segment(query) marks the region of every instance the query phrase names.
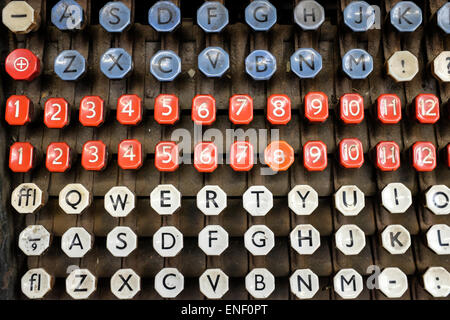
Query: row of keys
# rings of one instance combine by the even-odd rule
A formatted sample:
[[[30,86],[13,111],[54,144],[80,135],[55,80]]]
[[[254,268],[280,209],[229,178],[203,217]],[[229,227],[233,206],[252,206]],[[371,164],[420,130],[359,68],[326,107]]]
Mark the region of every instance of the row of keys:
[[[14,189],[11,195],[11,205],[18,212],[24,214],[33,214],[45,205],[47,198],[46,194],[34,183],[22,183]],[[92,203],[92,195],[81,183],[73,183],[65,186],[59,193],[59,206],[66,214],[83,214]],[[134,193],[124,186],[114,186],[104,195],[104,208],[111,216],[116,218],[125,217],[136,208],[136,198]],[[412,206],[412,193],[404,184],[396,182],[386,185],[380,193],[382,207],[392,214],[403,214]],[[163,184],[154,188],[150,194],[150,205],[153,210],[160,215],[174,215],[181,207],[181,193],[172,184]],[[355,185],[347,185],[339,188],[334,195],[334,203],[336,210],[345,216],[356,216],[365,208],[365,194]],[[319,195],[310,185],[295,185],[288,194],[288,207],[297,215],[312,215],[319,205]],[[264,186],[250,186],[242,196],[243,208],[252,216],[266,216],[273,208],[273,194]],[[227,208],[227,195],[218,185],[206,185],[198,193],[196,199],[197,208],[205,215],[218,215]],[[424,195],[426,208],[436,215],[450,215],[450,188],[445,185],[434,185],[427,190]]]
[[[408,289],[408,277],[402,270],[396,267],[389,267],[384,269],[372,279],[377,283],[377,286],[366,284],[369,289],[379,289],[387,298],[401,298]],[[67,277],[65,282],[66,292],[72,299],[87,299],[94,293],[97,287],[97,278],[87,269],[75,268]],[[41,299],[53,288],[53,278],[44,268],[35,268],[27,271],[21,279],[21,286],[23,294],[31,299]],[[362,275],[352,268],[346,268],[338,271],[333,278],[333,288],[337,295],[344,299],[356,299],[364,289],[364,281]],[[110,290],[119,299],[133,299],[141,290],[141,278],[132,268],[118,270],[110,279]],[[275,276],[265,268],[253,268],[245,278],[245,288],[254,299],[268,299],[275,289]],[[176,298],[184,289],[184,276],[177,268],[163,268],[156,275],[154,279],[154,289],[162,298]],[[296,269],[289,278],[290,290],[298,299],[312,299],[320,289],[319,278],[311,269]],[[210,299],[221,299],[229,290],[229,277],[220,269],[207,269],[199,278],[199,289],[204,296]],[[432,266],[422,275],[425,290],[434,297],[447,297],[450,292],[450,273],[443,267]]]
[[[28,49],[16,49],[7,56],[5,63],[6,71],[13,79],[31,81],[39,75],[41,67],[40,59]],[[133,70],[133,60],[131,55],[125,50],[121,48],[110,48],[100,57],[100,69],[107,78],[112,80],[123,79],[130,75]],[[228,53],[219,47],[206,47],[198,56],[198,68],[206,77],[221,78],[230,69],[230,59]],[[54,60],[54,71],[62,80],[71,81],[78,80],[85,74],[87,70],[85,57],[76,50],[64,50]],[[419,61],[410,51],[396,51],[388,60],[386,64],[386,72],[397,82],[411,81],[419,72]],[[160,50],[150,59],[150,72],[158,81],[173,81],[181,72],[181,59],[176,53],[170,50]],[[299,48],[290,58],[290,70],[303,79],[313,78],[322,70],[322,55],[312,48]],[[275,73],[277,69],[277,59],[267,50],[254,50],[245,58],[245,67],[247,74],[255,80],[269,80]],[[363,49],[352,49],[345,54],[342,59],[342,71],[352,79],[366,79],[374,69],[373,57]],[[448,60],[450,60],[450,51],[442,51],[432,62],[432,72],[437,79],[443,82],[450,82],[450,72],[448,66]]]
[[[343,17],[345,25],[355,32],[361,32],[380,27],[381,19],[380,8],[363,1],[353,1],[343,10]],[[12,31],[18,33],[26,33],[36,30],[39,26],[39,17],[33,8],[24,1],[11,1],[3,10],[3,23]],[[52,7],[51,14],[51,21],[59,30],[75,30],[84,28],[86,18],[83,7],[73,0],[61,0]],[[171,32],[181,23],[181,11],[172,1],[158,1],[148,10],[148,22],[157,32]],[[422,10],[413,1],[400,1],[389,11],[390,23],[400,32],[413,32],[423,23]],[[229,14],[227,9],[222,3],[214,1],[207,1],[197,11],[197,23],[205,32],[214,33],[222,31],[229,24]],[[99,21],[103,28],[109,32],[122,32],[131,26],[131,9],[122,2],[116,1],[107,3],[99,12]],[[245,8],[245,21],[255,31],[269,31],[277,21],[277,10],[268,0],[257,0],[252,2]],[[298,3],[294,9],[293,14],[295,22],[304,30],[317,30],[325,20],[325,10],[318,2],[310,0],[303,0]],[[450,33],[450,4],[446,3],[437,11],[437,25],[446,33]]]
[[[35,108],[28,97],[21,95],[13,95],[7,99],[5,111],[5,120],[10,125],[25,125],[31,122],[36,116]],[[143,120],[144,106],[140,97],[133,94],[124,94],[117,99],[116,120],[123,125],[137,125]],[[432,94],[418,94],[410,108],[417,122],[424,124],[435,124],[440,118],[440,103],[438,97]],[[96,127],[104,123],[107,109],[102,98],[98,96],[86,96],[80,101],[79,114],[79,121],[83,126]],[[49,128],[62,128],[70,124],[70,105],[64,98],[48,98],[44,106],[44,124]],[[318,123],[326,121],[329,116],[329,101],[327,95],[322,92],[309,92],[304,98],[303,104],[304,110],[304,116],[310,123]],[[180,120],[180,110],[178,98],[174,95],[168,94],[160,94],[155,98],[154,107],[154,119],[160,124],[173,124]],[[402,119],[402,108],[400,98],[394,94],[383,94],[378,97],[374,112],[381,123],[386,124],[396,124]],[[356,93],[341,95],[338,112],[341,121],[347,124],[358,124],[364,120],[364,100],[362,96]],[[266,118],[272,125],[286,125],[291,119],[292,110],[290,98],[285,95],[275,94],[268,97],[266,109]],[[192,99],[191,112],[191,118],[196,125],[210,125],[215,122],[217,110],[215,97],[208,95],[197,95]],[[249,124],[253,120],[254,106],[252,97],[244,94],[232,95],[229,101],[229,120],[235,124]]]

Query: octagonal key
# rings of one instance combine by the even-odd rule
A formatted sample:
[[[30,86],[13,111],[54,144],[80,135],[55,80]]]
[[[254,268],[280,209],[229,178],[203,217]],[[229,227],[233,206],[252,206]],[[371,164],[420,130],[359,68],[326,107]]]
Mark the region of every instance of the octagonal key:
[[[345,224],[338,229],[335,234],[335,239],[336,247],[345,255],[357,255],[363,250],[366,245],[365,233],[357,225],[351,224]]]
[[[124,299],[132,299],[140,292],[141,288],[141,278],[134,270],[130,268],[122,269],[117,270],[111,278],[110,283],[111,292],[119,299],[123,300]]]
[[[290,58],[290,68],[299,78],[303,78],[308,79],[313,78],[321,71],[322,67],[322,56],[315,50],[311,48],[299,48]]]
[[[52,7],[51,14],[51,21],[58,29],[63,30],[78,30],[83,28],[85,23],[84,10],[76,1],[72,0],[61,0]]]
[[[353,185],[347,185],[340,187],[334,196],[335,204],[336,209],[340,212],[345,216],[354,216],[358,215],[365,206],[365,198],[364,194],[357,186]]]
[[[49,274],[48,274],[46,270],[42,268],[35,268],[29,270],[22,276],[21,281],[21,288],[22,292],[27,298],[32,299],[42,299],[52,289],[54,281],[53,277]]]
[[[288,194],[288,205],[291,210],[297,215],[311,215],[317,208],[319,204],[319,199],[318,194],[311,186],[307,185],[296,185]]]
[[[81,214],[91,205],[92,199],[92,195],[82,184],[78,183],[70,183],[65,186],[59,193],[59,206],[65,213],[70,214]]]
[[[83,227],[72,227],[67,230],[61,237],[61,248],[64,253],[69,257],[74,258],[81,258],[85,256],[92,248],[94,240],[90,233],[86,231]]]
[[[48,171],[53,172],[65,172],[71,169],[73,156],[72,149],[64,142],[55,142],[57,143],[52,143],[47,147],[46,156],[46,167]]]
[[[31,81],[37,77],[40,73],[41,65],[40,60],[34,53],[27,49],[16,49],[7,56],[5,63],[5,69],[8,74],[15,80],[20,80]]]
[[[266,31],[270,30],[277,20],[277,11],[275,7],[268,1],[264,0],[257,0],[252,2],[245,8],[245,21],[253,30],[258,31]]]
[[[153,247],[158,254],[163,257],[174,257],[182,250],[183,246],[183,234],[176,228],[172,226],[164,226],[159,228],[153,236]]]
[[[444,83],[450,82],[450,67],[449,69],[450,62],[450,51],[443,51],[434,59],[431,65],[432,69],[432,72],[435,77],[435,78]],[[449,7],[448,11],[450,11],[450,5],[449,3]]]
[[[34,168],[36,163],[37,159],[36,151],[33,145],[28,142],[16,142],[10,147],[9,160],[9,168],[14,172],[28,172]]]
[[[433,250],[436,254],[441,255],[450,255],[450,226],[446,224],[435,224],[427,231],[426,235],[428,247]]]
[[[247,290],[253,298],[258,299],[265,299],[269,297],[275,289],[275,278],[271,272],[265,268],[254,268],[247,275],[245,278],[245,285]]]
[[[100,68],[103,74],[109,79],[114,80],[122,79],[130,75],[133,69],[133,63],[132,58],[128,52],[121,48],[111,48],[106,51],[100,58]]]
[[[199,284],[200,290],[207,298],[212,299],[220,299],[228,292],[229,288],[229,277],[220,269],[216,268],[214,269],[209,269],[205,270],[199,278]]]
[[[134,210],[135,206],[136,198],[134,193],[125,186],[114,186],[105,194],[104,199],[104,208],[111,216],[116,217],[126,217],[130,212]]]
[[[198,236],[198,245],[201,250],[207,255],[212,256],[219,256],[228,248],[229,244],[229,237],[228,232],[219,225],[208,225],[201,230]]]
[[[197,11],[197,23],[204,31],[209,33],[218,32],[222,31],[229,23],[229,17],[227,8],[218,1],[206,1]]]
[[[11,195],[11,204],[14,209],[19,213],[24,214],[28,214],[37,212],[42,206],[44,206],[47,200],[47,194],[40,189],[36,184],[32,183],[22,183],[14,189]]]
[[[294,160],[294,151],[292,147],[288,143],[284,141],[274,141],[269,144],[266,148],[264,152],[264,162],[275,172],[288,170],[291,165],[293,164]]]
[[[70,273],[66,279],[66,291],[68,295],[74,299],[88,299],[97,288],[97,278],[87,269],[82,269],[76,268]]]
[[[357,32],[362,32],[367,31],[372,28],[374,24],[376,19],[376,15],[375,10],[371,5],[364,1],[353,1],[348,4],[344,10],[343,14],[344,22],[352,31]]]
[[[422,10],[414,2],[410,1],[401,1],[394,5],[390,11],[390,20],[392,25],[400,32],[413,32],[419,27],[422,22]]]
[[[273,194],[264,186],[252,186],[247,189],[243,195],[243,204],[244,208],[250,215],[255,216],[264,216],[272,209],[273,205]]]
[[[160,215],[171,215],[175,213],[181,206],[181,193],[173,185],[169,184],[161,184],[154,188],[150,195],[150,204],[153,209]]]
[[[156,275],[154,280],[154,284],[155,290],[161,297],[166,298],[174,298],[178,296],[184,289],[184,276],[175,268],[162,268]]]
[[[263,225],[253,225],[245,232],[244,237],[244,243],[246,248],[252,255],[257,256],[261,256],[266,255],[274,248],[275,244],[275,235],[267,226]]]
[[[100,9],[99,16],[99,21],[102,26],[106,31],[111,32],[122,32],[130,26],[131,22],[131,12],[129,7],[122,2],[118,1],[112,1],[107,3]]]
[[[69,81],[73,81],[77,80],[83,76],[87,72],[85,59],[77,50],[64,50],[57,56],[54,62],[54,71],[62,80]]]
[[[417,58],[411,52],[407,51],[396,51],[388,60],[386,63],[387,74],[397,82],[405,82],[410,81],[416,76],[419,71],[419,63]]]
[[[397,255],[404,254],[408,250],[411,245],[411,237],[409,231],[401,225],[397,224],[392,224],[394,225],[389,225],[385,228],[381,234],[382,246],[391,254]]]
[[[294,19],[297,24],[304,30],[317,30],[322,25],[325,20],[325,11],[322,5],[320,5],[317,1],[309,0],[301,0],[296,6],[294,10]]]
[[[29,225],[20,233],[19,238],[18,245],[22,252],[28,256],[39,256],[46,252],[50,245],[52,239],[51,234],[47,231],[45,227],[41,225]]]
[[[438,10],[437,15],[437,23],[440,28],[447,34],[449,34],[450,32],[450,3],[447,2]]]
[[[206,185],[197,193],[196,200],[197,207],[203,214],[208,215],[219,215],[227,206],[227,195],[219,186],[215,185]]]
[[[399,298],[404,295],[408,288],[408,279],[405,273],[396,267],[389,267],[384,269],[378,276],[378,283],[379,289],[383,294],[389,298]]]
[[[25,1],[11,1],[3,8],[2,13],[2,20],[4,25],[11,31],[17,34],[26,34],[35,31],[39,28],[40,22],[40,16],[38,11]]]
[[[439,297],[446,298],[450,293],[450,273],[443,267],[434,266],[428,268],[426,272],[423,275],[424,288],[434,297],[439,298]]]
[[[426,206],[433,214],[438,215],[450,215],[450,188],[445,185],[433,185],[426,191],[425,196]]]
[[[173,81],[181,72],[181,60],[179,56],[174,52],[170,50],[159,50],[156,54],[152,56],[150,63],[150,71],[153,76],[159,81],[165,82],[168,81]]]
[[[222,77],[229,68],[230,64],[229,57],[228,53],[219,47],[206,47],[198,56],[198,68],[205,76],[210,77],[217,78]]]
[[[348,268],[346,269],[342,269],[334,276],[333,283],[334,290],[341,298],[346,299],[356,299],[361,293],[364,287],[363,279],[361,275],[357,271],[352,268]]]
[[[250,76],[255,80],[269,80],[273,76],[276,71],[277,67],[276,58],[269,52],[265,50],[254,50],[246,57],[245,61],[246,73]]]
[[[399,213],[404,213],[412,204],[412,196],[411,192],[404,184],[400,183],[390,183],[385,186],[381,193],[382,204],[389,212],[394,214]]]
[[[293,294],[299,299],[309,299],[313,298],[319,289],[319,278],[312,270],[308,269],[297,269],[290,277],[289,281],[290,285],[290,289]]]
[[[314,253],[319,248],[321,244],[321,240],[319,231],[313,226],[309,224],[302,224],[297,226],[290,232],[290,242],[291,246],[298,254],[305,255],[310,255]]]
[[[344,72],[352,79],[366,79],[373,70],[373,58],[369,53],[362,49],[352,49],[343,56],[342,61],[342,67]]]
[[[170,32],[174,30],[180,24],[181,20],[181,13],[179,7],[175,5],[172,1],[158,1],[149,9],[148,16],[148,23],[158,32]]]
[[[127,257],[137,248],[137,244],[138,238],[131,228],[124,226],[117,226],[108,233],[106,243],[107,248],[114,257]]]

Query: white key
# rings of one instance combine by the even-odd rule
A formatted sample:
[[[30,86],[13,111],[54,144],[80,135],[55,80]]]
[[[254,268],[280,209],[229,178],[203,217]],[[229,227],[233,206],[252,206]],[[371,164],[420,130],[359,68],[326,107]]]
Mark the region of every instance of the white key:
[[[226,230],[219,225],[208,225],[199,232],[198,239],[198,245],[206,255],[215,256],[219,256],[228,248],[229,244],[229,236]]]
[[[396,213],[404,213],[411,206],[412,202],[412,197],[411,192],[404,184],[400,183],[391,183],[386,185],[381,194],[382,202],[383,206],[391,213],[395,214]]]
[[[318,206],[319,202],[318,194],[311,186],[307,185],[297,185],[288,193],[288,203],[289,207],[295,214],[300,215],[311,215]]]
[[[363,230],[360,229],[357,225],[351,224],[347,224],[340,227],[335,234],[335,238],[336,246],[343,254],[348,255],[357,255],[362,251],[366,244],[365,234]]]
[[[154,234],[153,239],[153,246],[156,252],[163,257],[173,257],[177,255],[181,251],[183,247],[183,234],[176,228],[172,226],[163,226]]]
[[[173,185],[169,184],[165,184],[163,185],[159,185],[151,192],[150,197],[150,205],[158,214],[163,215],[171,215],[177,211],[181,206],[181,194]]]
[[[271,272],[264,268],[255,268],[246,276],[245,281],[245,285],[247,290],[253,298],[258,299],[265,299],[269,297],[275,289],[275,279]]]
[[[161,297],[166,298],[175,298],[184,288],[184,276],[175,268],[163,268],[155,277],[155,281],[154,283],[155,289]]]
[[[334,277],[334,290],[338,295],[344,299],[355,299],[359,296],[363,289],[363,280],[361,275],[355,270],[351,268],[346,269],[341,269]]]
[[[31,299],[40,299],[44,297],[52,288],[53,284],[53,278],[47,273],[45,269],[41,268],[34,268],[36,269],[31,269],[26,272],[21,279],[21,289],[24,295]]]
[[[441,297],[447,297],[450,293],[450,274],[445,268],[441,267],[429,267],[423,276],[424,284],[425,289],[434,297],[438,298]]]
[[[104,200],[104,208],[111,216],[116,217],[124,217],[128,215],[135,207],[135,197],[134,193],[130,191],[127,187],[123,186],[115,186],[110,189],[105,195]]]
[[[38,29],[40,21],[40,17],[37,11],[25,1],[10,1],[4,8],[2,12],[2,20],[4,25],[11,31],[18,34],[25,34]]]
[[[74,299],[86,299],[96,290],[97,286],[97,280],[95,276],[87,269],[74,269],[69,275],[66,279],[66,292]]]
[[[264,186],[252,186],[246,190],[246,191],[243,195],[243,205],[245,209],[250,215],[255,216],[265,216],[273,207],[273,196],[271,192]]]
[[[401,225],[388,225],[384,230],[381,235],[382,240],[382,244],[385,249],[392,254],[404,254],[408,250],[411,245],[411,239],[409,231]]]
[[[117,226],[107,234],[107,248],[113,256],[118,257],[126,257],[130,255],[137,247],[137,236],[130,227],[122,226]]]
[[[364,194],[357,186],[353,185],[347,185],[341,187],[334,195],[336,209],[340,212],[345,216],[354,216],[358,215],[365,206],[365,199]]]
[[[396,51],[388,60],[386,65],[387,69],[387,73],[397,82],[403,82],[410,81],[416,76],[419,71],[419,64],[418,60],[411,52],[407,51]]]
[[[450,51],[443,51],[433,60],[432,65],[432,70],[433,74],[439,81],[444,82],[450,82],[450,70],[448,66],[449,66],[450,58]]]
[[[244,239],[244,243],[247,250],[251,253],[256,256],[266,255],[272,250],[275,245],[275,235],[267,226],[263,225],[253,225],[245,232]]]
[[[203,273],[199,278],[199,282],[200,290],[208,299],[220,299],[228,292],[229,288],[229,278],[222,270],[217,268],[218,269],[206,269]]]
[[[77,183],[67,184],[60,192],[59,195],[59,206],[68,214],[81,214],[91,203],[91,195],[87,189],[81,184]]]
[[[389,298],[398,298],[402,297],[408,288],[408,279],[405,273],[400,270],[399,268],[395,267],[388,267],[381,272],[378,277],[378,282],[379,290],[383,292],[383,294]]]
[[[141,288],[141,278],[136,273],[133,269],[128,268],[126,269],[121,269],[116,272],[111,278],[110,283],[111,292],[119,299],[132,299],[140,292]]]
[[[49,248],[51,240],[51,236],[49,232],[41,225],[30,225],[21,232],[19,236],[19,248],[28,256],[37,256],[41,255]]]
[[[313,254],[320,246],[321,243],[319,231],[309,224],[302,224],[297,226],[290,232],[290,240],[292,248],[300,254],[309,255]]]
[[[202,188],[197,194],[196,202],[198,209],[206,215],[219,215],[227,206],[227,195],[219,186],[215,185],[207,185]]]
[[[75,258],[82,258],[92,247],[93,242],[93,238],[84,228],[80,227],[72,227],[65,232],[62,236],[61,241],[61,249],[65,252],[68,257]]]
[[[450,215],[450,189],[445,185],[435,185],[430,188],[426,193],[426,205],[428,209],[436,215]]]
[[[25,214],[34,213],[38,211],[45,203],[47,197],[37,185],[33,183],[22,183],[14,189],[11,195],[11,204],[18,213]]]
[[[313,298],[319,289],[319,278],[312,270],[308,269],[298,269],[291,275],[290,280],[290,287],[291,291],[297,298],[302,299],[309,299]]]
[[[428,247],[432,249],[436,254],[441,255],[446,255],[450,254],[450,227],[445,224],[435,224],[427,231],[426,235]]]

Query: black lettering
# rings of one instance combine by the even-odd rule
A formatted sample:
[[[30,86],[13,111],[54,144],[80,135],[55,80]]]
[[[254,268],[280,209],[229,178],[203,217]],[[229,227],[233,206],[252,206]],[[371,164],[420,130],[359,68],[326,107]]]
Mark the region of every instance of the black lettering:
[[[260,207],[260,199],[259,195],[264,193],[264,191],[251,191],[252,194],[256,194],[256,201],[257,207]]]
[[[128,283],[132,276],[132,273],[131,275],[130,273],[126,279],[120,274],[119,273],[119,277],[122,281],[123,282],[121,286],[118,290],[120,293],[123,290],[125,286],[131,291],[133,290],[132,287],[128,284],[130,283]]]
[[[254,280],[255,278],[255,286],[254,286],[256,291],[260,291],[264,290],[266,286],[264,280],[264,276],[259,274],[256,274]]]
[[[208,24],[212,24],[211,18],[217,17],[217,14],[213,14],[212,12],[217,10],[217,8],[213,7],[209,7],[207,8]]]
[[[160,195],[160,206],[164,208],[165,207],[171,207],[171,205],[170,203],[166,203],[165,201],[169,201],[172,199],[169,197],[165,197],[165,195],[169,195],[170,193],[170,191],[168,190],[161,190]]]
[[[115,13],[120,12],[120,9],[118,7],[114,7],[112,8],[111,8],[109,13],[113,18],[114,16],[115,20],[111,20],[108,22],[112,25],[116,25],[119,24],[121,20],[119,16]]]
[[[163,8],[159,7],[158,10],[157,14],[158,18],[158,24],[164,25],[162,24],[168,24],[172,19],[172,12],[166,8]],[[164,15],[163,11],[167,12],[168,14],[168,19],[164,20],[162,19]]]
[[[256,73],[257,72],[263,72],[267,70],[268,69],[267,62],[264,56],[255,56]]]
[[[210,208],[210,202],[212,202],[214,206],[214,207],[218,208],[219,206],[215,200],[217,197],[217,193],[215,191],[211,190],[207,190],[206,193],[206,208]]]
[[[175,236],[172,234],[171,233],[163,232],[161,235],[161,248],[164,250],[173,248],[175,246],[176,240]],[[170,236],[172,240],[172,241],[170,245],[166,245],[165,238],[166,240],[166,236]]]
[[[124,209],[125,211],[126,202],[127,204],[128,194],[125,194],[125,196],[123,200],[121,194],[118,194],[115,200],[114,199],[112,195],[110,195],[110,200],[113,206],[113,208],[116,212],[118,206],[120,205],[123,211]]]
[[[267,22],[268,20],[268,12],[267,14],[268,8],[265,6],[259,6],[258,8],[257,6],[253,12],[253,16],[256,21],[261,22]],[[258,17],[257,13],[258,11],[262,11],[262,12]],[[267,10],[264,10],[265,9]]]
[[[83,250],[83,246],[80,238],[78,233],[75,233],[75,234],[69,247],[69,251],[70,250],[75,246],[79,246],[81,250]]]
[[[65,69],[64,69],[63,73],[73,73],[77,72],[77,69],[71,69],[71,67],[73,64],[76,58],[76,55],[68,55],[63,57],[64,59],[69,60],[69,62]]]
[[[81,193],[77,190],[70,190],[66,195],[65,200],[67,204],[75,210],[77,210],[77,206],[81,203],[82,197]],[[72,194],[76,194],[77,196],[77,200],[73,202],[70,202],[70,198]]]
[[[176,286],[168,286],[166,283],[166,279],[171,276],[172,277],[176,277],[176,275],[172,273],[165,275],[163,278],[162,282],[164,287],[168,290],[172,290],[176,288]]]
[[[117,233],[117,238],[122,244],[122,246],[120,246],[116,244],[116,248],[120,250],[122,250],[126,248],[127,246],[127,242],[122,238],[124,238],[128,235],[126,233],[122,232],[118,234]]]
[[[264,247],[266,245],[266,241],[265,237],[261,237],[259,243],[256,243],[255,240],[256,235],[261,234],[264,236],[266,234],[262,231],[258,231],[254,233],[253,232],[252,239],[252,243],[257,247]]]
[[[216,237],[212,237],[212,234],[215,233],[217,234],[219,232],[216,230],[209,230],[208,235],[209,233],[209,238],[208,242],[209,240],[208,244],[209,242],[209,247],[212,247],[212,241],[214,240],[218,240],[218,238]]]

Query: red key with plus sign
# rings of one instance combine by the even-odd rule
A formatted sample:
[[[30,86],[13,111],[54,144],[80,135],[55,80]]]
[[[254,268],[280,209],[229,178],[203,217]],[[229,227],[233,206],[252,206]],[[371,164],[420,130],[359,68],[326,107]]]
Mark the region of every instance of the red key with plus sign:
[[[5,68],[7,73],[15,80],[20,80],[31,81],[39,75],[40,71],[40,62],[39,58],[35,55],[28,49],[16,49],[9,54],[6,59],[5,64]]]

